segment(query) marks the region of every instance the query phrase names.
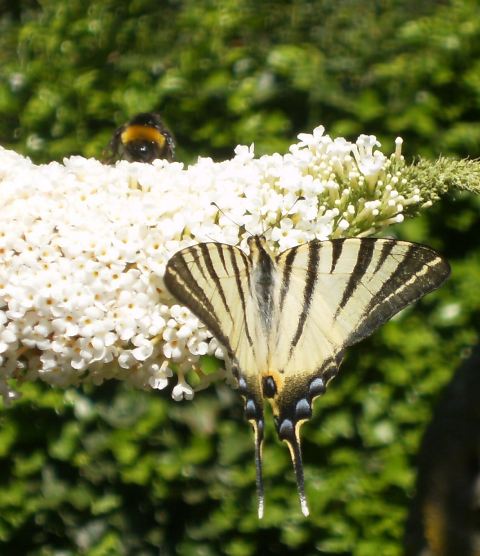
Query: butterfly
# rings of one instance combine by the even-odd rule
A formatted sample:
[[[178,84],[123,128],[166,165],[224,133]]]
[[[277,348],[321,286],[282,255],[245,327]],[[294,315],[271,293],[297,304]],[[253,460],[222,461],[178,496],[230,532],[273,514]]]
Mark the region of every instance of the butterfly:
[[[364,339],[404,307],[440,286],[449,275],[449,265],[440,255],[426,246],[392,239],[346,238],[323,241],[315,240],[289,249],[275,256],[268,247],[265,237],[254,235],[248,239],[249,255],[237,247],[216,242],[200,243],[176,252],[167,262],[164,281],[171,294],[203,322],[224,348],[227,362],[231,367],[244,401],[245,416],[254,428],[256,473],[259,519],[264,515],[264,493],[262,473],[262,448],[264,436],[264,399],[271,404],[278,438],[288,445],[296,478],[302,512],[306,516],[310,514],[305,493],[300,440],[300,426],[312,416],[312,404],[315,398],[324,393],[329,382],[337,373],[347,347]]]

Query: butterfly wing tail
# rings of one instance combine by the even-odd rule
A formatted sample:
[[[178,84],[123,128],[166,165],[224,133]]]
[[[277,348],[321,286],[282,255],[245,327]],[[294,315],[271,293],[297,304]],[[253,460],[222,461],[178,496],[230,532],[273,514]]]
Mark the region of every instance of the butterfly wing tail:
[[[337,372],[337,367],[334,361],[330,360],[325,362],[313,377],[306,375],[291,376],[272,398],[271,403],[277,428],[278,437],[288,445],[295,474],[302,513],[306,516],[310,515],[304,485],[304,475],[301,451],[300,429],[303,423],[312,417],[312,401],[325,392],[326,384]]]
[[[262,466],[263,458],[263,446],[264,432],[263,419],[258,421],[252,421],[252,425],[254,429],[255,437],[255,454],[256,476],[256,482],[258,501],[258,518],[262,520],[264,513],[264,490]]]
[[[278,428],[278,432],[279,438],[287,444],[290,452],[296,479],[300,502],[302,514],[307,517],[309,514],[308,502],[305,494],[303,465],[301,452],[300,433],[299,435],[301,423],[299,422],[294,425],[291,420],[285,419]]]
[[[263,474],[262,472],[263,464],[264,417],[263,404],[258,380],[254,377],[247,380],[245,376],[240,376],[238,381],[240,392],[244,399],[245,403],[245,417],[252,426],[255,434],[255,453],[256,475],[256,484],[258,496],[258,516],[260,520],[263,517],[264,511],[264,495]]]

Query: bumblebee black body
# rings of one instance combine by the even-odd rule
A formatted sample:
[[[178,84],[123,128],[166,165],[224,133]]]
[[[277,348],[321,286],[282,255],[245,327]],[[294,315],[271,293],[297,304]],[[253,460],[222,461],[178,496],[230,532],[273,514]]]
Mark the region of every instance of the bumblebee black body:
[[[172,134],[166,127],[158,114],[154,113],[140,113],[135,116],[128,122],[116,130],[108,146],[107,151],[109,151],[108,162],[112,163],[118,160],[126,160],[130,162],[141,162],[150,163],[157,159],[165,159],[169,161],[174,161],[175,146],[175,142]]]

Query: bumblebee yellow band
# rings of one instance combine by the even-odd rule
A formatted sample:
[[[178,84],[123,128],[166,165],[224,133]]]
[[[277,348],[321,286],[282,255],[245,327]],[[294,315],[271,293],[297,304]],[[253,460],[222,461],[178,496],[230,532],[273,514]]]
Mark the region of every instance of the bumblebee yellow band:
[[[126,128],[121,135],[121,139],[123,143],[127,143],[132,141],[143,140],[151,141],[156,142],[159,146],[163,146],[166,140],[163,134],[155,128],[146,126],[138,125],[131,125]]]

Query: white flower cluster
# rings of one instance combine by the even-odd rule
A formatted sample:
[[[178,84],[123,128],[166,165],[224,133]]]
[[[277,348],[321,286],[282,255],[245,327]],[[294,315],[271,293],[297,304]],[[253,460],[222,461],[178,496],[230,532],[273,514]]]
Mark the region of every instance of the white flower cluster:
[[[165,290],[162,277],[169,257],[180,248],[205,240],[244,245],[249,234],[264,233],[274,250],[282,250],[312,239],[367,234],[402,218],[404,208],[423,204],[418,191],[402,180],[401,141],[397,140],[396,152],[387,159],[374,136],[360,136],[356,143],[330,138],[320,126],[311,135],[301,134],[289,153],[254,158],[253,147],[237,147],[235,158],[218,164],[205,158],[190,166],[158,160],[151,164],[119,162],[114,167],[77,156],[40,166],[13,152],[0,149],[0,323],[0,392],[6,401],[15,397],[11,379],[18,381],[40,379],[61,387],[87,381],[98,383],[110,378],[124,379],[139,387],[164,388],[172,375],[177,379],[172,395],[175,399],[190,398],[194,395],[184,376],[207,354],[222,357],[221,348],[198,319],[174,301]]]

